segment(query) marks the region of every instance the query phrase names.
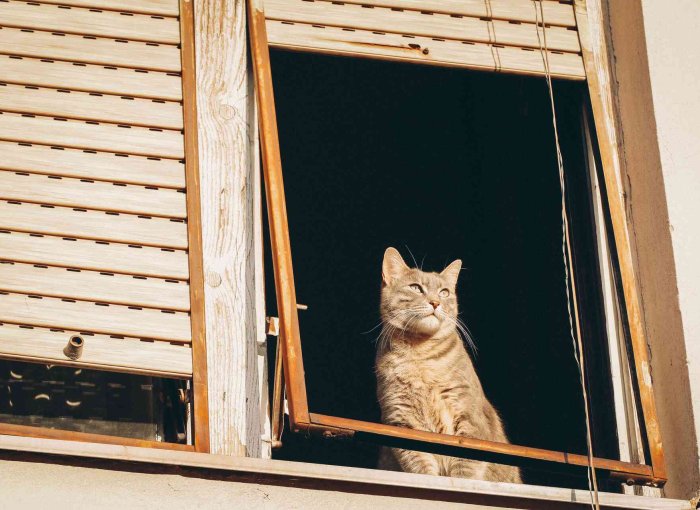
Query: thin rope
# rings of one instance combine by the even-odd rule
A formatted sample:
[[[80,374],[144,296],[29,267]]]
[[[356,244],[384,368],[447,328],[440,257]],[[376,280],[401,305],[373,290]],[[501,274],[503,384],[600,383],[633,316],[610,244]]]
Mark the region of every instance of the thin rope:
[[[494,45],[496,42],[495,28],[493,22],[493,12],[491,4],[491,0],[484,0],[486,12],[487,27],[489,39],[488,46],[489,46],[494,63],[494,68],[495,72],[500,72],[502,69],[500,59],[500,55],[497,48]]]
[[[588,466],[587,474],[589,491],[591,498],[591,507],[595,510],[600,510],[597,479],[594,466],[590,416],[583,366],[581,333],[577,323],[578,336],[574,332],[574,324],[571,305],[572,297],[570,285],[570,267],[569,267],[571,252],[568,219],[566,203],[564,169],[563,159],[559,140],[553,89],[548,54],[544,16],[541,0],[532,3],[535,8],[536,22],[536,29],[540,50],[543,60],[552,114],[552,121],[554,133],[560,184],[561,196],[562,232],[562,250],[565,272],[565,287],[566,291],[569,326],[575,360],[578,368],[583,397],[586,431]],[[542,26],[542,37],[540,37],[540,22]],[[572,300],[576,300],[575,294]]]

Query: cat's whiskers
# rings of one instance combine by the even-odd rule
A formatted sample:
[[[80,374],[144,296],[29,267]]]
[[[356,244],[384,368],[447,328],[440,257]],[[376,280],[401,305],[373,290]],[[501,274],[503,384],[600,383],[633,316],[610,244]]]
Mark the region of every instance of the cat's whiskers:
[[[454,326],[459,335],[460,335],[471,350],[475,357],[478,353],[478,348],[477,348],[472,335],[465,323],[458,317],[453,317],[443,311],[439,311],[438,316],[446,320]]]
[[[402,337],[405,337],[406,332],[409,331],[412,325],[413,324],[424,317],[425,316],[418,313],[415,313],[407,322],[402,330]]]
[[[362,334],[368,334],[380,327],[384,325],[384,319],[380,319],[380,321],[373,327],[369,330],[365,332],[360,333]],[[401,315],[400,314],[405,312],[405,310],[399,310],[393,313],[386,319],[391,320],[398,317],[395,316]]]
[[[377,345],[379,349],[383,349],[388,341],[389,345],[394,330],[398,328],[391,323],[392,320],[402,317],[404,315],[411,313],[410,310],[399,310],[389,314],[387,318],[380,323],[382,329],[379,335],[376,340]]]
[[[419,306],[415,306],[410,308],[394,311],[382,320],[382,329],[376,340],[378,348],[382,349],[388,346],[390,350],[392,347],[392,341],[397,331],[401,331],[401,337],[404,337],[412,322],[421,317],[420,313],[424,308]],[[391,323],[397,319],[401,319],[404,323],[403,328]]]

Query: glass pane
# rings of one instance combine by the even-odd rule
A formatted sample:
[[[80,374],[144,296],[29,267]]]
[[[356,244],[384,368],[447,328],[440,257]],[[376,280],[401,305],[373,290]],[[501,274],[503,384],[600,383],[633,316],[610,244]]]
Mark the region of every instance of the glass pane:
[[[183,389],[185,382],[146,376],[107,372],[69,367],[0,360],[0,422],[139,439],[170,442],[185,442],[185,405],[181,403],[178,390]]]

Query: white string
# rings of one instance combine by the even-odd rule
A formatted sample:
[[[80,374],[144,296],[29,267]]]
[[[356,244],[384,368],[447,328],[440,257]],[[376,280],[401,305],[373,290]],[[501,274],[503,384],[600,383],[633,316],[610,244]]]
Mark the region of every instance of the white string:
[[[569,238],[568,220],[567,216],[563,159],[559,140],[553,90],[546,37],[546,30],[541,0],[536,0],[533,4],[535,11],[536,30],[541,53],[543,60],[550,101],[559,175],[561,195],[562,233],[562,253],[564,261],[568,319],[571,338],[573,345],[574,357],[578,368],[583,397],[585,416],[588,463],[587,475],[589,492],[591,497],[591,507],[595,510],[600,510],[597,479],[593,462],[593,454],[590,417],[584,374],[580,357],[580,337],[578,344],[574,332],[571,301],[571,291],[569,283],[570,274],[569,261],[567,254],[567,242]],[[540,22],[542,26],[542,39],[540,35]]]

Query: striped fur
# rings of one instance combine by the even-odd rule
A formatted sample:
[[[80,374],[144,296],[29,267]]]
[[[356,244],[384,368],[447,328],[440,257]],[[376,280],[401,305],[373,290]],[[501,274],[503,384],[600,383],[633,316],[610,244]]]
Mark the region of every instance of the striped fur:
[[[455,289],[462,261],[456,260],[440,273],[431,273],[408,267],[395,248],[388,248],[385,253],[382,271],[381,311],[382,329],[378,343],[376,360],[377,392],[383,423],[416,429],[508,443],[501,418],[485,395],[463,341],[471,342],[468,331],[458,319],[458,306]],[[418,473],[496,481],[521,483],[520,470],[514,467],[394,448],[384,448],[380,456],[379,468]]]

